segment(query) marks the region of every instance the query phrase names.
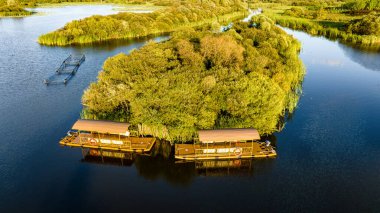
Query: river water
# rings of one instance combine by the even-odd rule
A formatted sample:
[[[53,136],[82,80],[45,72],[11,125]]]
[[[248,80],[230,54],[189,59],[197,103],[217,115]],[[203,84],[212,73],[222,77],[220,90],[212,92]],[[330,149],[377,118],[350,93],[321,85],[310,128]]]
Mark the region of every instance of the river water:
[[[337,211],[360,212],[380,212],[380,110],[380,54],[361,51],[323,38],[311,37],[304,33],[286,30],[302,42],[301,56],[307,70],[299,106],[292,118],[281,133],[276,134],[278,158],[274,159],[222,162],[175,163],[167,154],[168,145],[162,144],[153,156],[136,156],[123,160],[92,157],[78,149],[59,147],[58,142],[79,116],[81,109],[80,97],[91,82],[96,81],[96,76],[106,58],[122,52],[126,53],[143,45],[145,40],[104,44],[95,46],[55,47],[40,46],[36,42],[39,35],[61,27],[70,20],[82,18],[94,14],[108,14],[115,13],[111,6],[82,6],[78,7],[52,8],[41,9],[48,15],[13,19],[0,19],[0,212],[106,212],[153,211],[160,210],[190,212],[199,211],[204,212],[209,211],[228,212],[232,211],[315,212]],[[54,72],[64,58],[73,53],[86,54],[86,60],[71,81],[66,85],[45,86],[42,81]],[[207,168],[218,165],[218,169]]]

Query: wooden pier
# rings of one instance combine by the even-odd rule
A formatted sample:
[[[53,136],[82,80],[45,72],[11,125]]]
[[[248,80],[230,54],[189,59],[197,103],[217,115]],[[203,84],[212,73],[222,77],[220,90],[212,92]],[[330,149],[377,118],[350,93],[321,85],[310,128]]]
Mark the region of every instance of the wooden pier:
[[[61,83],[66,84],[73,76],[76,73],[80,66],[85,60],[85,55],[71,55],[63,61],[60,67],[56,70],[55,74],[44,80],[44,83],[48,85],[49,84],[59,84]]]

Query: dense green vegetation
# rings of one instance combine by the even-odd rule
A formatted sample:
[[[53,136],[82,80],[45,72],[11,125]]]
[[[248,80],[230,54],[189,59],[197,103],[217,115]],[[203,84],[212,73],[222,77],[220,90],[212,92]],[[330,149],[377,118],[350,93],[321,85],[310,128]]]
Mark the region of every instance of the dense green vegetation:
[[[215,0],[204,0],[202,3],[198,2],[193,3],[190,1],[183,2],[179,1],[172,6],[165,9],[146,14],[121,13],[108,16],[94,16],[66,24],[62,29],[40,36],[38,41],[42,44],[49,45],[64,45],[89,43],[115,39],[123,39],[141,37],[151,35],[155,35],[175,31],[183,27],[190,26],[197,26],[215,22],[228,21],[243,17],[247,11],[244,8],[244,4],[237,0],[227,0],[223,1]]]
[[[149,134],[175,142],[191,140],[195,135],[197,129],[224,128],[243,128],[252,127],[256,128],[263,134],[268,134],[279,130],[279,122],[286,112],[293,111],[298,101],[300,87],[304,74],[304,68],[298,56],[300,48],[299,42],[274,25],[270,19],[260,16],[254,18],[253,23],[246,23],[236,22],[233,29],[223,33],[214,33],[209,27],[198,30],[190,28],[173,33],[170,40],[162,43],[151,42],[140,49],[133,51],[128,55],[122,53],[108,59],[98,77],[98,82],[92,83],[83,95],[82,102],[87,107],[82,115],[87,118],[120,120],[130,122],[143,134]]]
[[[294,6],[278,4],[261,4],[264,8],[265,14],[276,21],[276,23],[284,27],[288,27],[292,29],[301,30],[313,35],[320,35],[332,39],[337,39],[345,43],[359,45],[363,47],[378,48],[380,45],[380,36],[376,33],[380,30],[379,25],[379,14],[370,11],[376,10],[376,7],[367,7],[372,9],[358,11],[356,6],[351,8],[347,7],[349,3],[339,2],[329,2],[318,7],[314,5],[304,6]],[[376,4],[380,0],[370,1],[364,1],[365,2],[371,2]]]
[[[30,15],[33,13],[29,11],[28,11],[23,8],[19,6],[11,5],[12,6],[5,5],[4,6],[0,6],[0,16],[25,16]]]
[[[351,0],[343,5],[342,7],[345,9],[347,9],[353,11],[370,10],[380,10],[380,0]]]
[[[348,26],[347,28],[348,32],[361,35],[371,35],[380,36],[380,15],[375,13],[371,13],[371,14],[365,16],[361,19],[352,21]]]
[[[19,4],[16,0],[0,0],[0,17],[3,16],[23,16],[30,15],[33,13],[31,12],[26,10],[22,7]]]

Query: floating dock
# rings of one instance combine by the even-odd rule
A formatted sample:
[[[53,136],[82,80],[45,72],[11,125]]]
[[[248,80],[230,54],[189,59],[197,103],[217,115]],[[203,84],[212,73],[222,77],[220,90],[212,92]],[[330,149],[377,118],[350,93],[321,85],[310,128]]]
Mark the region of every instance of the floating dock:
[[[129,123],[124,123],[109,121],[87,120],[78,120],[71,129],[75,131],[70,132],[67,136],[60,141],[60,144],[66,146],[87,148],[107,150],[120,151],[142,153],[149,152],[152,148],[155,143],[156,138],[150,137],[136,137],[130,136],[129,127]]]
[[[222,129],[218,130],[203,130],[199,131],[199,143],[189,144],[175,144],[175,158],[183,160],[200,160],[225,159],[259,158],[274,157],[278,154],[268,142],[259,142],[260,138],[258,131],[254,129]]]
[[[71,55],[63,61],[60,67],[56,70],[55,74],[44,80],[44,83],[48,85],[49,84],[59,84],[61,83],[66,84],[73,76],[77,71],[82,63],[85,61],[85,55]]]

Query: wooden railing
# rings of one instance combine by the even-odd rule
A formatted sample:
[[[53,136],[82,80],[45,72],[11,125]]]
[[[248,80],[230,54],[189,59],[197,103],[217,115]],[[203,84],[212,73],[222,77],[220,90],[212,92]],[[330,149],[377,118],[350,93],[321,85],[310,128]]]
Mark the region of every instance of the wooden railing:
[[[132,149],[132,144],[130,140],[127,139],[129,138],[119,137],[115,137],[111,136],[107,137],[102,137],[98,134],[81,134],[77,137],[79,137],[79,141],[81,144],[94,145],[105,145],[109,147],[121,148]]]

